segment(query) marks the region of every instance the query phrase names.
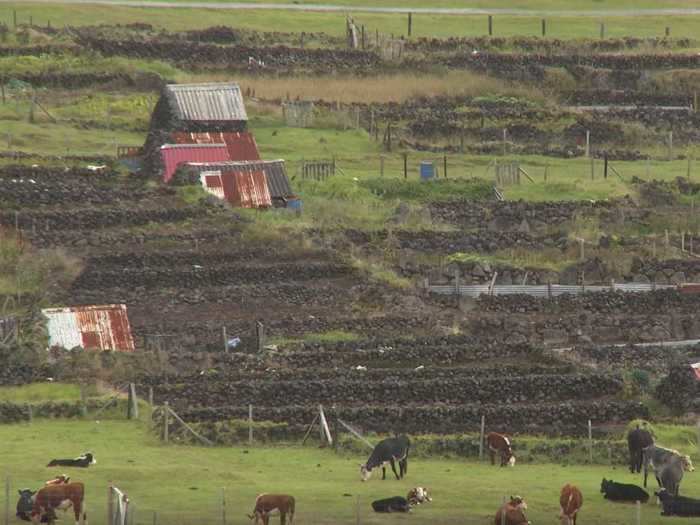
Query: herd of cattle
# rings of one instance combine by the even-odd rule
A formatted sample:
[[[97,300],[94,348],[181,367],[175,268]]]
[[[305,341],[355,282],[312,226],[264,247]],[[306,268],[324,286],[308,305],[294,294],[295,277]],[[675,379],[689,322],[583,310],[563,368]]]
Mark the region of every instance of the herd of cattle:
[[[700,516],[700,500],[678,495],[684,472],[694,470],[690,457],[673,450],[657,446],[648,430],[638,426],[627,435],[630,456],[629,468],[632,473],[643,473],[646,488],[649,469],[653,472],[659,486],[656,496],[663,508],[662,516]],[[51,524],[57,519],[55,511],[73,509],[77,525],[81,516],[87,525],[84,497],[85,491],[83,483],[73,482],[64,474],[46,482],[45,486],[37,491],[23,489],[19,491],[20,498],[17,504],[17,517],[23,520]],[[406,435],[383,440],[375,446],[367,461],[360,465],[361,481],[368,481],[374,469],[382,468],[382,479],[386,479],[386,466],[390,465],[397,481],[407,475],[410,441]],[[258,524],[268,525],[271,514],[279,514],[281,525],[285,525],[287,516],[292,525],[295,511],[295,497],[284,494],[261,494],[256,497],[254,511],[248,517]],[[371,505],[375,512],[410,512],[412,507],[432,501],[426,487],[415,487],[405,496],[394,496],[373,501]],[[617,483],[603,478],[600,491],[609,501],[637,502],[646,503],[649,499],[648,493],[637,485]],[[525,500],[519,496],[513,496],[497,509],[494,525],[528,525]],[[563,525],[575,525],[577,515],[583,503],[583,495],[578,487],[567,483],[560,492],[560,518]],[[492,432],[486,436],[486,444],[493,466],[499,456],[501,466],[515,466],[515,458],[510,439],[505,435]],[[65,460],[52,460],[47,466],[84,467],[97,463],[91,454],[84,454],[78,458]]]

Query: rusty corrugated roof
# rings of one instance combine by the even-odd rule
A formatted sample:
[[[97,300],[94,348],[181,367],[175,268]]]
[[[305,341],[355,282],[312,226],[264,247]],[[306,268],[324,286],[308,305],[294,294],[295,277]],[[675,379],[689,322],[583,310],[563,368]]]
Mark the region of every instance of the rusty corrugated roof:
[[[229,160],[228,147],[224,144],[164,144],[160,150],[164,168],[163,177],[163,182],[169,182],[180,164],[192,162],[213,162]]]
[[[49,346],[70,349],[77,347],[98,350],[112,350],[128,352],[133,352],[135,348],[127,313],[126,304],[111,304],[98,306],[84,306],[42,309],[42,313],[48,320]]]
[[[222,173],[235,172],[248,172],[263,171],[265,175],[270,194],[273,199],[286,199],[294,195],[293,194],[287,174],[284,160],[279,159],[270,161],[244,161],[236,162],[232,161],[201,163],[191,162],[187,164],[200,173],[207,171],[221,171]]]
[[[240,172],[223,172],[218,170],[200,172],[200,179],[205,191],[230,202],[233,206],[248,208],[263,208],[272,206],[272,202],[265,175],[262,171]]]
[[[201,84],[170,84],[165,86],[165,93],[174,112],[179,119],[185,121],[215,122],[230,121],[247,121],[248,119],[239,85],[235,83],[203,83]]]
[[[244,161],[261,160],[256,142],[252,134],[247,132],[186,132],[178,131],[171,134],[172,140],[178,144],[225,144],[228,148],[230,161]]]

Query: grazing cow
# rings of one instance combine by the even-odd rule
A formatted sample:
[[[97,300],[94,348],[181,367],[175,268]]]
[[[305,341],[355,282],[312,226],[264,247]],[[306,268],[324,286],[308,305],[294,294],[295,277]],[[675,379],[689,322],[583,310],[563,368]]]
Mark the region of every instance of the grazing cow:
[[[611,480],[607,480],[603,478],[600,491],[604,494],[604,498],[613,501],[623,501],[632,502],[639,501],[646,504],[650,496],[641,488],[635,485],[617,483]]]
[[[58,509],[65,511],[72,506],[74,512],[76,525],[80,523],[81,514],[85,525],[87,525],[87,517],[84,508],[84,487],[83,483],[77,482],[65,484],[53,485],[46,485],[36,493],[31,513],[32,521],[38,521],[41,516],[46,515],[50,525],[56,519],[55,510]]]
[[[409,504],[413,506],[432,501],[431,497],[429,496],[428,489],[423,487],[417,487],[410,490],[408,494],[406,499],[408,500]]]
[[[45,482],[45,486],[54,485],[66,484],[69,483],[70,479],[67,475],[63,474]]]
[[[700,500],[686,497],[672,495],[667,489],[661,488],[655,494],[660,501],[663,507],[661,515],[666,516],[671,516],[675,515],[680,516],[700,516]]]
[[[643,460],[643,449],[654,444],[653,438],[650,432],[645,429],[641,429],[638,424],[636,428],[630,431],[627,436],[628,446],[630,457],[630,472],[635,473],[640,473],[642,468]]]
[[[394,438],[390,438],[383,440],[376,445],[366,463],[360,465],[361,475],[361,480],[366,481],[370,478],[372,469],[381,466],[383,475],[381,479],[386,480],[386,464],[389,462],[397,480],[402,479],[407,472],[408,455],[410,446],[410,442],[407,436],[403,435]],[[396,472],[395,461],[399,461],[400,474]]]
[[[506,465],[513,467],[516,461],[515,457],[513,454],[510,441],[507,436],[493,432],[491,432],[486,437],[486,441],[490,454],[491,464],[494,465],[496,453],[500,454],[501,461],[500,466],[502,467]]]
[[[370,504],[375,512],[385,513],[398,512],[410,512],[410,506],[408,500],[400,496],[392,497],[374,501]]]
[[[643,449],[643,457],[644,487],[647,487],[648,472],[649,468],[653,471],[660,487],[666,488],[671,494],[677,496],[684,471],[692,472],[694,469],[690,457],[686,455],[682,455],[677,451],[652,445]]]
[[[530,523],[524,513],[527,508],[527,505],[523,498],[519,496],[511,496],[510,501],[503,504],[497,512],[494,521],[495,525],[528,525]]]
[[[36,492],[29,489],[22,489],[18,491],[19,495],[19,499],[17,503],[16,510],[16,516],[20,519],[26,521],[31,521],[31,513]]]
[[[275,510],[280,513],[280,524],[285,525],[286,515],[289,514],[289,524],[292,525],[295,511],[295,500],[293,496],[280,494],[259,494],[256,498],[253,514],[247,516],[251,519],[254,519],[256,525],[260,522],[264,525],[268,525],[270,514]]]
[[[560,500],[560,506],[561,510],[560,517],[561,525],[576,525],[577,514],[581,507],[583,502],[582,492],[575,486],[567,484],[561,489]]]
[[[86,468],[92,465],[97,463],[92,454],[90,453],[86,453],[74,459],[54,459],[50,461],[47,467],[61,466],[72,467]]]

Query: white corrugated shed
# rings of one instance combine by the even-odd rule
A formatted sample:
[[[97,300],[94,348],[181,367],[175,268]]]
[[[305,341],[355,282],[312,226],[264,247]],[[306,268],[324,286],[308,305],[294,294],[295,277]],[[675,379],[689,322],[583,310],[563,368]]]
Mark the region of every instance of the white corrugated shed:
[[[235,83],[203,83],[199,84],[170,84],[165,86],[165,92],[176,115],[180,120],[189,121],[206,121],[210,122],[217,121],[247,121],[248,119],[239,85]]]

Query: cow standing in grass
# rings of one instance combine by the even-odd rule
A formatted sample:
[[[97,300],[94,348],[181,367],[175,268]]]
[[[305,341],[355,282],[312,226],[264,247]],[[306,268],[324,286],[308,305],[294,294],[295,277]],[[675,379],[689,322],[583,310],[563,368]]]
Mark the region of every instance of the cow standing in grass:
[[[402,479],[407,472],[408,455],[410,446],[410,442],[407,436],[403,435],[398,437],[385,439],[378,443],[365,464],[360,465],[361,473],[361,481],[367,481],[371,476],[371,471],[381,465],[383,474],[382,480],[386,479],[386,464],[389,463],[395,475],[397,480]],[[399,472],[398,474],[394,465],[397,460],[399,464]]]
[[[513,467],[516,461],[512,451],[511,443],[508,437],[505,435],[494,432],[490,432],[486,437],[486,442],[489,452],[492,465],[495,465],[495,457],[497,453],[501,457],[500,466],[502,467],[506,465]]]
[[[256,498],[253,514],[247,516],[251,519],[254,519],[256,525],[262,522],[263,525],[268,525],[270,514],[275,511],[280,512],[280,524],[285,525],[286,517],[289,513],[289,524],[292,525],[295,511],[295,500],[293,496],[280,494],[259,494]]]
[[[670,494],[674,496],[678,496],[680,483],[683,477],[684,471],[692,472],[694,469],[690,457],[686,455],[682,455],[677,451],[656,446],[648,446],[643,451],[644,488],[647,484],[648,472],[650,468],[654,473],[660,487],[667,489]]]
[[[76,525],[79,525],[81,516],[85,525],[87,525],[87,517],[84,505],[84,497],[85,491],[83,483],[77,482],[72,483],[67,483],[47,485],[38,491],[35,495],[31,513],[32,521],[37,522],[45,516],[46,516],[50,525],[56,520],[56,516],[55,512],[57,509],[65,511],[72,507],[74,512]]]
[[[630,431],[627,436],[628,446],[630,457],[630,472],[635,473],[640,473],[643,465],[643,449],[653,445],[654,443],[653,437],[649,431],[641,428],[638,424],[636,428]]]
[[[561,510],[560,517],[561,525],[576,525],[577,514],[581,507],[583,502],[582,492],[575,486],[567,484],[561,489],[560,500],[560,506]]]

